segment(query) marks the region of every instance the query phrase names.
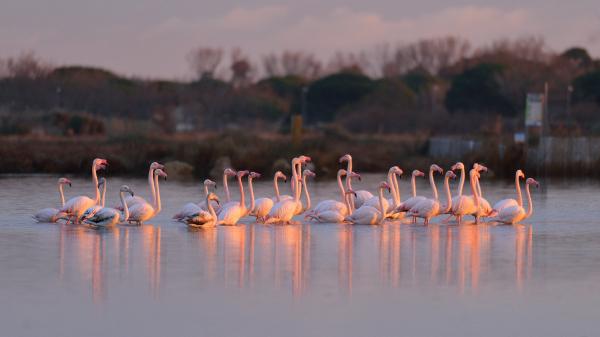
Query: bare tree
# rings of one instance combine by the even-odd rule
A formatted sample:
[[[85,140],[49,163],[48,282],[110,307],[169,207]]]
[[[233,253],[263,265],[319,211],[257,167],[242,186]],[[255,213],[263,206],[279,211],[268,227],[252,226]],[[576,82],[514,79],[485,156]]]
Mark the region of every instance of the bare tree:
[[[327,66],[327,73],[346,72],[354,72],[364,74],[369,67],[369,63],[368,58],[364,52],[359,53],[347,52],[336,52],[329,62]]]
[[[314,55],[298,51],[284,51],[281,55],[273,54],[269,54],[263,57],[263,65],[265,73],[269,76],[283,76],[294,75],[310,79],[317,77],[320,73],[322,67],[321,63]]]
[[[230,68],[232,72],[232,84],[236,87],[241,87],[247,85],[251,81],[254,70],[252,65],[248,57],[244,55],[240,48],[235,48],[231,54],[231,63]]]
[[[200,47],[195,49],[188,53],[187,58],[189,64],[198,79],[206,78],[210,78],[214,77],[215,72],[222,60],[223,54],[223,50],[218,48]]]
[[[42,77],[47,75],[52,69],[50,65],[42,61],[32,52],[24,52],[16,58],[12,57],[5,60],[0,65],[0,77],[4,71],[6,77],[21,78],[26,78],[33,79]]]

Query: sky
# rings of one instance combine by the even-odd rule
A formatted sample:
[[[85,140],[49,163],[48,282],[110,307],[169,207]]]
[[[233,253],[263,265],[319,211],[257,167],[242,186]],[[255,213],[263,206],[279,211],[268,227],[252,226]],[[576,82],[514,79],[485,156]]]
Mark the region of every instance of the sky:
[[[190,50],[198,46],[219,47],[228,50],[238,46],[256,61],[264,54],[286,50],[301,50],[311,52],[324,60],[337,51],[361,51],[386,43],[392,45],[414,41],[421,38],[438,37],[451,35],[466,38],[476,47],[499,38],[514,38],[533,35],[543,37],[551,50],[560,51],[574,45],[584,46],[596,57],[600,57],[600,6],[596,0],[470,0],[348,0],[290,0],[278,1],[256,0],[233,1],[171,0],[0,0],[0,57],[14,56],[29,50],[56,65],[70,64],[98,66],[129,76],[182,79],[192,76],[185,58]]]

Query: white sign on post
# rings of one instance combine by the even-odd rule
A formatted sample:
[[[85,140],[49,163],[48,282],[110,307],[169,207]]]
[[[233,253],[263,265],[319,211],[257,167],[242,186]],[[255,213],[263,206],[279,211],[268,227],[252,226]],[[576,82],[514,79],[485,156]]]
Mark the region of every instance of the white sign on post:
[[[543,94],[538,94],[528,93],[527,96],[525,114],[525,126],[535,126],[542,127],[543,109]]]

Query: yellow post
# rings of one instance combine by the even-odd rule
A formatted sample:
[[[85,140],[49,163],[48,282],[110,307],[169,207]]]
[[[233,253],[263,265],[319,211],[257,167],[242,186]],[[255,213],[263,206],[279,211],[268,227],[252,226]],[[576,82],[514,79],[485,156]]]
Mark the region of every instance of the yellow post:
[[[299,145],[301,141],[303,120],[301,115],[293,115],[292,118],[291,122],[292,122],[291,128],[292,140],[294,145]]]

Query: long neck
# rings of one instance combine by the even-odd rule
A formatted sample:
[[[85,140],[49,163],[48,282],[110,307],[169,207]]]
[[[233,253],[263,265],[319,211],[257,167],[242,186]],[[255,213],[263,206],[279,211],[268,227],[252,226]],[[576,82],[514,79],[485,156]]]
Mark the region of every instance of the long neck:
[[[526,218],[528,218],[532,215],[533,211],[533,205],[531,196],[530,191],[530,185],[528,184],[526,184],[526,192],[528,200],[528,210],[526,216]]]
[[[238,175],[237,180],[238,178],[238,183],[240,194],[240,201],[239,205],[243,208],[245,207],[245,198],[243,185],[242,180],[242,176],[240,175]]]
[[[434,175],[434,171],[430,169],[429,176],[430,183],[433,193],[434,198],[437,202],[438,198],[438,193],[437,188],[435,184]]]
[[[151,191],[152,199],[153,204],[156,204],[156,194],[154,176],[154,169],[151,167],[150,167],[148,175],[148,180],[150,191]]]
[[[476,208],[479,209],[480,203],[479,196],[477,188],[477,178],[473,176],[470,176],[470,180],[471,188],[473,194],[473,198],[474,198]]]
[[[255,198],[253,188],[253,179],[250,175],[248,178],[248,183],[251,200],[250,208],[247,210],[250,211],[254,210],[255,206]]]
[[[224,172],[223,177],[223,184],[225,191],[227,203],[228,202],[230,201],[230,192],[228,186],[228,177]]]
[[[211,215],[213,219],[217,219],[217,217],[216,213],[208,196],[208,194],[206,198],[206,203],[208,210]]]
[[[119,193],[121,202],[123,209],[123,221],[126,221],[129,217],[129,212],[128,208],[123,192],[121,192]]]
[[[523,201],[521,189],[520,184],[519,175],[516,175],[515,178],[515,184],[517,195],[517,199],[518,205],[522,207],[523,203]]]
[[[311,205],[310,192],[309,194],[308,186],[306,182],[306,175],[303,175],[303,187],[306,200],[307,203],[305,209],[303,210],[307,210],[310,209]]]
[[[395,189],[395,193],[396,197],[394,201],[395,201],[395,205],[393,206],[397,206],[400,204],[401,200],[401,193],[399,187],[398,177],[395,173],[393,176]]]
[[[463,166],[461,169],[461,173],[460,180],[458,188],[457,193],[458,196],[462,196],[464,186],[465,178],[465,170]]]
[[[296,188],[294,190],[294,197],[296,202],[298,202],[300,198],[301,188],[300,184],[298,184],[298,173],[296,169],[293,169],[293,180],[295,183]]]
[[[278,184],[278,179],[277,175],[275,175],[273,181],[275,194],[277,202],[281,201],[280,200],[280,194]]]
[[[58,186],[59,193],[61,201],[61,206],[64,206],[65,202],[63,187],[63,185],[59,183]]]
[[[416,175],[413,174],[411,178],[412,195],[413,198],[416,197]]]
[[[155,214],[158,214],[161,210],[161,203],[160,192],[159,188],[158,175],[155,175],[154,179],[155,191],[156,200],[155,205]]]
[[[394,206],[397,206],[399,203],[399,198],[398,185],[395,173],[390,171],[388,174],[388,183],[391,187],[392,191],[392,195],[394,203]]]
[[[446,177],[445,178],[444,185],[445,187],[447,199],[447,202],[446,209],[442,211],[445,213],[449,212],[452,207],[452,198],[450,189],[449,182],[450,177],[448,176]]]
[[[476,180],[477,184],[477,189],[479,197],[483,197],[483,196],[480,184],[479,178]]]
[[[344,201],[347,199],[341,177],[341,175],[339,172],[337,175],[337,180],[338,186],[340,190],[341,196],[341,200]]]
[[[204,188],[205,196],[208,196],[209,192],[208,187],[208,185],[204,184]]]
[[[353,211],[353,207],[350,202],[351,197],[349,196],[351,195],[348,194],[344,195],[344,199],[343,199],[345,204],[348,211],[348,214],[351,214]]]
[[[107,187],[107,182],[105,181],[103,185],[103,188],[101,198],[101,206],[104,207],[106,199],[105,200]]]
[[[100,193],[98,189],[98,179],[96,171],[96,165],[93,164],[92,167],[92,178],[94,187],[95,195],[95,204],[98,204],[100,200]]]
[[[379,203],[380,209],[379,209],[381,213],[383,218],[387,217],[386,216],[386,209],[384,206],[384,201],[383,188],[379,188]]]
[[[352,164],[352,159],[349,159],[348,162],[346,172],[347,170],[346,179],[346,187],[349,191],[352,187],[351,186],[351,182]]]

